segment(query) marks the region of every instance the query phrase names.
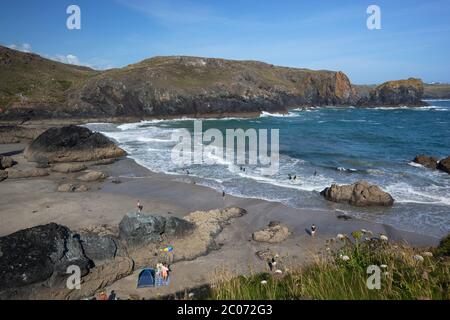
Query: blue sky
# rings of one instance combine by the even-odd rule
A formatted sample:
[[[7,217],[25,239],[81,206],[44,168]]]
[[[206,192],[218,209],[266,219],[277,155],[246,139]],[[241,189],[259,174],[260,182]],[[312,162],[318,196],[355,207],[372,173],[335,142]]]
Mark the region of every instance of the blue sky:
[[[340,70],[346,73],[354,83],[375,83],[414,76],[427,81],[450,82],[450,0],[347,1],[261,0],[184,0],[42,0],[34,1],[16,0],[12,1],[0,0],[0,44],[28,51],[32,51],[56,60],[88,65],[98,68],[120,67],[155,55],[189,55],[263,61],[278,65],[316,69]],[[66,25],[66,9],[71,3],[81,7],[81,30],[67,30]],[[380,5],[382,30],[368,30],[366,26],[367,7],[372,4]]]

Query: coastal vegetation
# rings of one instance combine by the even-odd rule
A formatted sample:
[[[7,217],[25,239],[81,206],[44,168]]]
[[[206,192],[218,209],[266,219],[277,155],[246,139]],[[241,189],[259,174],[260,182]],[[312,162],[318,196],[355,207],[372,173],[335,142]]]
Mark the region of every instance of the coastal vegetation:
[[[446,300],[450,299],[449,285],[450,279],[450,235],[442,240],[438,248],[430,249],[418,249],[405,244],[390,243],[385,235],[378,238],[364,239],[364,232],[358,231],[352,233],[352,240],[348,237],[341,235],[338,240],[333,239],[329,241],[325,251],[316,256],[313,263],[303,268],[286,268],[282,274],[276,273],[263,273],[234,277],[230,273],[222,272],[218,276],[209,296],[210,299],[242,299],[246,300],[275,299],[281,299],[285,300],[296,299],[382,300],[386,299],[403,300]],[[368,266],[375,266],[381,271],[380,278],[380,289],[370,289],[367,285],[368,279],[371,275],[368,271]]]

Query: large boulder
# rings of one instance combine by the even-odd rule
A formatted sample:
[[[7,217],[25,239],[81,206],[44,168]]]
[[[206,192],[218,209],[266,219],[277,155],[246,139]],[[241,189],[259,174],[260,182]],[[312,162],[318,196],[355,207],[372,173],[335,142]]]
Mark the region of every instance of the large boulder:
[[[439,161],[437,168],[442,171],[446,172],[450,174],[450,156],[446,158]]]
[[[15,163],[15,162],[11,157],[5,156],[0,155],[0,170],[3,170],[12,167]]]
[[[438,165],[438,159],[435,157],[423,155],[419,155],[415,157],[413,161],[414,162],[428,168],[432,169],[436,169]]]
[[[128,213],[121,221],[119,225],[119,237],[129,245],[134,246],[147,244],[149,243],[162,241],[166,237],[181,237],[190,234],[195,228],[195,224],[176,217],[165,217],[157,215],[147,215],[135,213]]]
[[[394,201],[393,197],[388,193],[385,192],[375,185],[371,185],[365,181],[359,181],[351,185],[343,185],[341,186],[334,184],[330,187],[324,189],[321,193],[327,200],[340,203],[347,203],[356,206],[389,206],[393,205]]]
[[[117,158],[126,155],[125,151],[115,145],[115,143],[100,133],[95,133],[87,128],[78,126],[71,125],[62,127],[54,127],[47,130],[37,137],[25,150],[24,155],[30,161],[40,162],[43,158],[52,163],[63,162],[79,162],[90,161],[113,158]]]
[[[18,231],[8,236],[0,237],[0,291],[14,288],[18,288],[36,283],[40,283],[48,280],[53,283],[60,276],[66,276],[66,271],[68,266],[73,265],[79,266],[83,274],[87,273],[90,263],[83,253],[80,243],[68,228],[54,223],[52,223]]]
[[[89,187],[88,187],[85,185],[78,185],[70,183],[65,183],[60,185],[59,185],[57,189],[58,192],[85,192],[89,191]]]
[[[267,227],[261,230],[254,232],[252,235],[253,240],[260,242],[275,243],[279,243],[287,239],[290,233],[288,228],[280,223],[275,221],[271,221]]]

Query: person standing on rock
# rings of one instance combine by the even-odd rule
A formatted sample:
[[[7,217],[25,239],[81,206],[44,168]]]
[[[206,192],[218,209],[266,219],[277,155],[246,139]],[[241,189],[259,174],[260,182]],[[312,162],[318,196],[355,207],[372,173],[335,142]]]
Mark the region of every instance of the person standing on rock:
[[[141,204],[139,200],[138,199],[137,205],[138,213],[141,214],[143,209],[143,205]]]

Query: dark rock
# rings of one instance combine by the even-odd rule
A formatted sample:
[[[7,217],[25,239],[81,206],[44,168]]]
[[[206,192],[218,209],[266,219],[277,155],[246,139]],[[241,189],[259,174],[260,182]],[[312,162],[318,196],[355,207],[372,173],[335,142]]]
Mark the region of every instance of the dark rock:
[[[414,158],[413,162],[420,164],[425,167],[432,169],[436,169],[438,164],[438,160],[437,158],[424,155],[419,155]]]
[[[80,238],[83,249],[86,256],[90,259],[97,265],[104,261],[115,258],[117,251],[117,247],[115,238],[111,235],[100,235],[96,233],[91,232],[80,234]]]
[[[0,182],[8,178],[8,172],[3,170],[0,170]]]
[[[334,184],[330,187],[324,189],[321,193],[327,200],[340,203],[347,203],[356,206],[393,206],[394,200],[391,195],[381,190],[378,186],[372,185],[365,181],[359,181],[351,185],[343,185],[341,186]]]
[[[5,169],[10,168],[17,163],[10,157],[6,156],[4,156],[0,155],[0,170],[4,170]]]
[[[442,171],[446,172],[450,174],[450,156],[440,161],[439,162],[437,168]]]
[[[155,215],[148,215],[133,213],[128,213],[121,221],[119,225],[119,234],[121,239],[125,241],[129,245],[142,245],[148,243],[162,241],[166,236],[171,237],[181,237],[189,234],[195,229],[195,224],[179,218],[173,217],[166,217]]]
[[[89,261],[83,253],[82,248],[79,242],[68,228],[54,223],[39,226],[19,231],[8,236],[0,237],[0,291],[6,289],[17,288],[31,284],[43,282],[48,280],[53,282],[60,277],[65,277],[67,266],[76,265],[80,267],[83,274],[87,273],[89,266]]]
[[[79,162],[115,158],[125,155],[125,152],[114,144],[110,139],[99,133],[95,133],[84,127],[71,125],[63,127],[54,127],[47,130],[36,138],[25,150],[24,156],[30,161],[39,161],[44,158],[51,162]]]

